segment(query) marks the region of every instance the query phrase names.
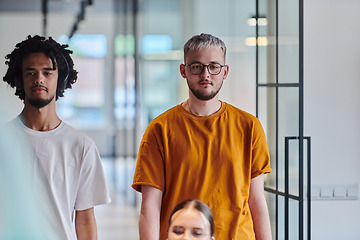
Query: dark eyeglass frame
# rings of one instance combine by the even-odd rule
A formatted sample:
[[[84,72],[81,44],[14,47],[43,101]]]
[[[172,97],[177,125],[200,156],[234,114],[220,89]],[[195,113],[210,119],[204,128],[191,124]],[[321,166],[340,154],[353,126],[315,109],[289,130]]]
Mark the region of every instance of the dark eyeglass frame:
[[[190,68],[190,72],[195,75],[199,75],[203,73],[205,68],[206,67],[209,73],[209,74],[213,75],[217,75],[221,73],[222,68],[226,66],[227,65],[222,65],[218,63],[213,63],[206,65],[199,63],[194,63],[190,64],[184,64],[185,66],[189,66]],[[214,74],[210,72],[209,67],[211,65],[215,65],[213,64],[218,65],[221,67],[219,73]],[[191,64],[192,66],[193,64],[197,64],[202,66],[202,70],[201,72],[196,74],[192,72]]]

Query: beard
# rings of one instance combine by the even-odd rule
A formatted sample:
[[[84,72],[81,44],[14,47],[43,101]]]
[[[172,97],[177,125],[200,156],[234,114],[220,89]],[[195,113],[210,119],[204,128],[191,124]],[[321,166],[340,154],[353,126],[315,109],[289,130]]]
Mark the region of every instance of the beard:
[[[39,109],[44,107],[48,105],[54,98],[54,96],[52,96],[52,97],[48,99],[34,98],[28,98],[28,102],[33,106],[34,106],[34,107]]]
[[[203,93],[204,92],[200,90],[196,90],[190,85],[188,79],[187,82],[189,88],[193,94],[197,99],[205,101],[213,99],[219,92],[222,86],[223,82],[222,80],[220,87],[219,88],[214,90],[207,94]]]

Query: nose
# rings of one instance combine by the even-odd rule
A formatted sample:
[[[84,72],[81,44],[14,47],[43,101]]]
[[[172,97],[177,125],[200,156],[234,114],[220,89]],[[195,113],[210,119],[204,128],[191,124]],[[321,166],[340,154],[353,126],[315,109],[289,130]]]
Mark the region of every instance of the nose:
[[[191,239],[191,235],[190,231],[185,231],[181,239],[184,240],[190,240]]]
[[[210,73],[208,67],[209,66],[204,66],[204,68],[201,74],[202,77],[205,78],[209,78],[211,74]]]
[[[38,72],[35,76],[35,83],[38,84],[42,84],[43,82],[43,75],[39,73]]]

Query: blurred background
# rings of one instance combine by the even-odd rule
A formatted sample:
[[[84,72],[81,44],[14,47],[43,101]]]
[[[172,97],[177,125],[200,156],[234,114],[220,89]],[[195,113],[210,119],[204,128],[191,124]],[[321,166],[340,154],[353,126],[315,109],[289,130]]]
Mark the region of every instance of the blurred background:
[[[96,212],[100,239],[138,239],[138,218],[141,196],[131,188],[138,147],[142,136],[149,122],[164,111],[186,100],[188,95],[186,82],[179,73],[179,66],[183,61],[182,46],[194,34],[209,33],[221,38],[228,45],[227,63],[231,68],[220,94],[221,99],[258,117],[262,123],[268,138],[273,172],[266,177],[266,195],[269,207],[274,239],[357,239],[360,234],[360,204],[358,198],[358,185],[360,180],[359,141],[360,128],[358,122],[360,116],[359,103],[360,69],[357,65],[360,58],[360,48],[357,43],[360,32],[357,23],[360,19],[356,11],[360,6],[358,1],[344,0],[169,0],[0,0],[0,56],[4,57],[14,49],[15,44],[25,39],[27,35],[39,35],[50,36],[59,42],[66,44],[74,51],[73,57],[79,78],[76,84],[65,92],[65,96],[57,101],[57,112],[61,119],[91,137],[95,142],[102,158],[113,201],[108,205],[96,207]],[[0,87],[2,123],[9,121],[21,112],[23,104],[4,82]],[[6,70],[5,57],[0,71],[4,77]]]

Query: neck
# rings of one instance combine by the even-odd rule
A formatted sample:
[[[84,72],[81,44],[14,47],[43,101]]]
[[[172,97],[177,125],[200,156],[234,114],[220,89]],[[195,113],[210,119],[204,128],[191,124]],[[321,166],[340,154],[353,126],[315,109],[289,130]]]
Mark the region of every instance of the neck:
[[[31,105],[25,100],[25,106],[23,110],[20,115],[20,118],[23,123],[29,128],[38,131],[49,131],[54,129],[60,125],[61,121],[60,119],[57,115],[55,109],[55,102],[52,102],[46,106],[42,108],[38,109]]]
[[[184,108],[193,114],[201,116],[208,116],[213,114],[217,112],[221,107],[221,103],[219,99],[218,98],[214,98],[206,101],[190,98],[184,102],[183,105]]]

